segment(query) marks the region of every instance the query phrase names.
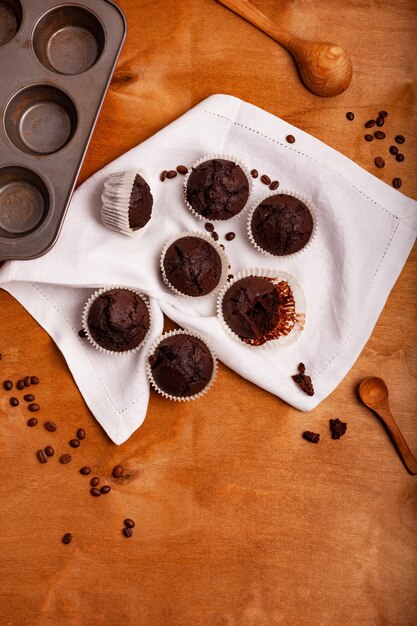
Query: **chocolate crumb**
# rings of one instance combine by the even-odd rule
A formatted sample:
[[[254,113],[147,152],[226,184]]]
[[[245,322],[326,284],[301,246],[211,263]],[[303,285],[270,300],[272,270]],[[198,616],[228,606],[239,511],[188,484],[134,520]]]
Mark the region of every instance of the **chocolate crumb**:
[[[298,367],[298,374],[291,376],[294,381],[300,388],[305,393],[310,396],[314,396],[314,388],[310,377],[305,374],[305,367],[303,363],[300,363]]]
[[[346,433],[347,427],[347,423],[341,421],[337,418],[335,419],[330,419],[329,422],[331,433],[331,438],[334,439],[339,439]]]
[[[319,442],[320,438],[320,434],[312,432],[313,431],[305,431],[304,433],[303,431],[302,437],[309,442],[317,444]]]

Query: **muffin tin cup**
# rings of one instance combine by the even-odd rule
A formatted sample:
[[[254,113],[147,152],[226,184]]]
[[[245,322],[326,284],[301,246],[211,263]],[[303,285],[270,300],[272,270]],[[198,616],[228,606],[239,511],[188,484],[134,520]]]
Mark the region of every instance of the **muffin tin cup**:
[[[217,375],[217,356],[205,338],[197,332],[184,330],[175,330],[163,334],[153,343],[148,353],[148,356],[146,360],[146,372],[151,386],[162,396],[170,400],[178,402],[195,400],[205,395],[213,385]],[[160,389],[153,377],[152,370],[149,362],[149,358],[154,352],[162,340],[177,335],[188,335],[196,338],[203,342],[210,352],[213,360],[213,370],[211,378],[203,390],[191,396],[173,396]]]
[[[89,298],[84,307],[82,317],[82,327],[86,334],[86,337],[92,346],[101,352],[101,353],[113,356],[122,356],[136,352],[146,343],[150,335],[152,327],[152,317],[148,297],[140,291],[136,289],[126,286],[117,285],[113,286],[104,287],[98,290]],[[90,332],[88,325],[88,315],[91,307],[96,298],[113,289],[122,289],[130,291],[140,296],[143,300],[147,308],[149,315],[149,328],[145,336],[138,346],[132,349],[124,351],[112,351],[103,347],[95,341]]]
[[[176,236],[167,241],[162,251],[160,259],[160,269],[162,278],[165,286],[175,294],[185,299],[194,300],[201,300],[212,296],[218,293],[224,286],[226,284],[229,270],[229,260],[223,248],[211,237],[202,233],[193,231],[187,231]],[[213,248],[217,251],[221,259],[222,269],[218,285],[209,293],[201,296],[194,296],[182,293],[171,284],[166,275],[163,262],[168,248],[176,241],[184,237],[197,237],[211,244]]]
[[[183,198],[186,206],[194,216],[201,220],[208,222],[221,223],[228,223],[242,215],[246,210],[250,201],[253,189],[253,179],[250,173],[250,171],[246,164],[244,163],[238,158],[233,155],[223,154],[210,154],[202,157],[192,165],[183,182]],[[205,162],[214,159],[221,159],[231,161],[242,168],[247,178],[249,187],[248,194],[248,200],[240,211],[235,215],[229,218],[223,219],[214,219],[201,215],[195,211],[188,201],[187,198],[187,186],[189,178],[196,167]]]
[[[143,234],[149,226],[153,215],[142,228],[135,230],[130,227],[129,220],[129,208],[131,195],[135,178],[138,174],[149,184],[144,170],[139,169],[137,170],[130,170],[123,172],[117,172],[110,175],[106,180],[101,198],[102,204],[100,213],[103,224],[110,229],[125,235],[130,236]]]
[[[283,259],[287,258],[292,258],[305,252],[312,244],[316,237],[318,225],[317,212],[316,208],[309,199],[304,196],[304,195],[290,189],[283,188],[278,192],[265,195],[262,199],[257,201],[250,210],[247,223],[247,232],[250,242],[258,252],[266,256],[270,257]],[[308,241],[301,249],[293,253],[286,255],[276,255],[262,248],[255,240],[252,231],[251,224],[254,213],[258,206],[267,199],[277,195],[281,195],[284,194],[293,196],[305,204],[311,213],[313,220],[313,227],[312,232]]]
[[[218,295],[217,306],[217,316],[222,327],[228,336],[252,349],[259,349],[284,348],[290,346],[298,339],[304,328],[306,315],[306,302],[303,290],[294,276],[286,272],[278,270],[271,270],[263,268],[254,268],[240,271],[223,289]],[[241,279],[250,276],[255,276],[273,279],[274,284],[278,284],[282,280],[288,284],[292,291],[295,303],[295,322],[293,328],[288,334],[279,336],[278,338],[269,340],[260,345],[255,345],[248,343],[241,338],[228,326],[223,316],[222,307],[223,299],[228,289],[234,284]]]

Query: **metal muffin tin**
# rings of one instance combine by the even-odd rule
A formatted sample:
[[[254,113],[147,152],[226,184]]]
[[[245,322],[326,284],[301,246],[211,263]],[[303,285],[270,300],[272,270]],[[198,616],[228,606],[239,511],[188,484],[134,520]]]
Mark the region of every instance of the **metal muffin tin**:
[[[28,259],[40,256],[53,246],[58,236],[84,156],[126,35],[126,21],[122,12],[111,0],[92,0],[66,2],[58,4],[53,0],[0,0],[0,116],[0,261],[8,259]]]

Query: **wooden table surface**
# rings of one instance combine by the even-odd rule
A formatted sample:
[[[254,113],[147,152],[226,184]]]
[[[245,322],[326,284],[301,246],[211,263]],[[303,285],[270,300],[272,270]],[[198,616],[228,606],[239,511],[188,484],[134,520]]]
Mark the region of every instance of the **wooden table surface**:
[[[357,401],[356,386],[367,375],[382,375],[388,383],[393,413],[413,451],[417,454],[417,306],[416,253],[414,249],[359,360],[332,395],[310,414],[303,414],[221,366],[217,383],[206,397],[192,404],[172,404],[152,394],[145,424],[121,447],[114,446],[88,411],[60,352],[49,337],[7,293],[0,291],[0,381],[37,374],[41,384],[31,388],[41,406],[38,427],[28,428],[26,406],[9,407],[9,394],[0,388],[1,475],[0,556],[0,625],[161,626],[372,625],[411,626],[417,623],[417,479],[406,472],[378,419]],[[80,182],[212,93],[229,93],[251,102],[311,133],[388,183],[397,175],[405,181],[401,191],[417,199],[417,56],[417,5],[414,0],[331,0],[257,0],[257,6],[284,27],[302,36],[338,42],[350,51],[355,74],[349,91],[334,99],[319,99],[302,87],[290,56],[279,46],[213,0],[119,0],[129,23],[128,37],[82,170]],[[387,110],[386,136],[406,135],[403,164],[387,157],[390,141],[365,143],[363,123],[382,109]],[[36,460],[35,450],[50,443],[61,454],[80,425],[88,434],[72,463],[63,467],[56,458],[44,466]],[[97,500],[89,495],[88,479],[77,472],[85,464],[114,489]],[[347,435],[339,441],[329,439],[328,419],[337,417],[348,423]],[[127,468],[128,477],[120,483],[111,478],[111,468],[118,462]],[[126,516],[136,520],[133,538],[124,538],[120,531]],[[300,439],[305,429],[323,433],[317,447]],[[376,171],[373,161],[383,148],[388,166]],[[48,433],[41,424],[49,418],[58,424],[56,433]],[[66,531],[74,535],[71,545],[60,543]],[[353,123],[344,118],[349,109],[356,114]]]

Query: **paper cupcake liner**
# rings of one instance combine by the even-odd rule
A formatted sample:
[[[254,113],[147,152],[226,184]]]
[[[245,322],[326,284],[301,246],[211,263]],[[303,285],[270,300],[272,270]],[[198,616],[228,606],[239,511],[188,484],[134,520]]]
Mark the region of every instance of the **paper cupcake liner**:
[[[240,343],[255,349],[275,348],[277,347],[282,348],[287,347],[294,343],[298,338],[303,330],[305,324],[306,308],[306,304],[304,292],[294,276],[286,272],[278,270],[271,270],[263,268],[254,268],[240,271],[223,289],[218,295],[217,306],[217,316],[226,334]],[[222,302],[226,293],[231,286],[241,279],[250,276],[255,276],[273,279],[274,284],[284,281],[288,284],[292,292],[295,303],[295,314],[294,325],[289,333],[267,341],[260,345],[251,344],[240,337],[228,326],[223,316],[222,307]]]
[[[304,252],[312,245],[317,233],[317,210],[310,200],[300,193],[292,190],[284,188],[268,194],[258,201],[251,208],[248,216],[247,227],[247,231],[248,237],[251,243],[257,251],[266,256],[276,258],[284,259],[288,257],[294,258],[297,255],[299,255]],[[285,255],[276,255],[262,248],[254,239],[251,226],[253,215],[258,206],[267,199],[273,196],[284,194],[295,197],[306,205],[312,215],[313,221],[313,227],[312,232],[308,241],[301,249],[293,253]]]
[[[248,207],[251,197],[253,189],[253,179],[247,166],[247,165],[233,155],[225,154],[210,154],[202,157],[192,165],[183,182],[183,197],[185,204],[192,214],[199,219],[208,222],[222,223],[231,221],[242,215]],[[187,187],[188,181],[194,169],[204,162],[208,161],[213,159],[222,159],[234,162],[235,164],[239,165],[244,172],[247,178],[249,187],[248,200],[240,211],[235,215],[229,218],[221,219],[215,219],[204,216],[196,212],[187,200]]]
[[[102,202],[101,211],[101,217],[104,225],[111,229],[126,235],[131,236],[136,233],[143,233],[151,220],[142,228],[137,230],[132,229],[129,224],[129,209],[131,194],[135,178],[137,174],[146,180],[145,172],[139,169],[121,172],[117,172],[110,175],[105,182],[103,192],[101,198]]]
[[[189,401],[197,399],[206,394],[212,386],[217,375],[217,356],[205,338],[200,334],[193,331],[181,330],[175,330],[163,334],[153,343],[148,353],[146,361],[146,372],[151,385],[159,394],[168,399],[179,402],[182,401]],[[149,358],[154,352],[162,340],[176,335],[188,335],[197,338],[203,342],[210,352],[213,360],[213,370],[211,378],[203,390],[191,396],[173,396],[160,389],[153,377],[151,366],[149,362]]]
[[[138,351],[146,342],[150,334],[152,326],[152,317],[148,297],[137,289],[125,286],[116,285],[112,286],[104,287],[98,290],[89,298],[84,307],[82,317],[82,327],[86,334],[86,337],[92,346],[101,352],[105,354],[120,356],[134,353]],[[149,328],[145,336],[138,346],[129,350],[123,351],[115,351],[109,350],[103,347],[95,341],[90,332],[88,325],[88,315],[93,302],[99,296],[114,289],[121,289],[128,290],[139,295],[143,300],[148,310],[150,323],[149,324]]]
[[[164,283],[173,293],[186,299],[198,299],[200,300],[212,296],[220,291],[226,283],[229,271],[229,260],[223,248],[212,238],[206,234],[194,231],[188,231],[180,234],[167,241],[162,251],[160,259],[160,267],[162,278]],[[166,253],[168,249],[174,242],[184,237],[197,237],[210,243],[218,253],[221,259],[222,269],[218,285],[209,293],[201,296],[194,296],[182,293],[171,284],[166,275],[163,262]]]

